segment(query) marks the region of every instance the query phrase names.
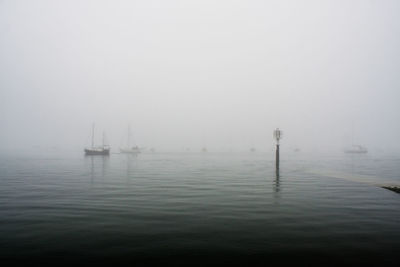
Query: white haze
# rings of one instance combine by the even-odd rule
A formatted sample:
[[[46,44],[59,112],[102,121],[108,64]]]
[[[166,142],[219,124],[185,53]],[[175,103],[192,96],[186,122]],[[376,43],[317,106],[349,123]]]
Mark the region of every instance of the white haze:
[[[321,1],[207,1],[11,1],[4,1],[0,2],[0,145],[3,151],[30,149],[67,149],[81,152],[83,147],[90,144],[91,125],[95,121],[98,138],[104,129],[113,151],[117,151],[130,123],[136,144],[140,146],[179,150],[185,148],[198,152],[204,145],[210,150],[247,150],[253,146],[260,150],[268,150],[273,146],[272,132],[277,126],[284,131],[282,147],[324,151],[339,151],[353,143],[365,145],[372,151],[400,151],[400,121],[400,1]]]

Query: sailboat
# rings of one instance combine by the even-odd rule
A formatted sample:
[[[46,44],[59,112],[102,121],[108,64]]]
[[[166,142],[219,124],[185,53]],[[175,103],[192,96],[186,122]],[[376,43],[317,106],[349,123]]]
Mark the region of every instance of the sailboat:
[[[352,148],[347,149],[343,152],[348,153],[364,154],[368,152],[367,148],[364,147],[360,145],[353,145]]]
[[[130,144],[131,134],[130,125],[128,128],[127,139],[127,143],[125,148],[120,148],[120,152],[123,153],[137,154],[141,152],[139,147],[137,146],[132,146],[131,148]]]
[[[345,153],[356,154],[363,154],[368,153],[368,149],[365,147],[361,145],[355,145],[354,142],[354,124],[352,127],[352,146],[344,150]]]
[[[86,148],[84,149],[85,155],[109,155],[110,153],[110,147],[107,145],[105,145],[105,136],[103,132],[103,142],[102,146],[99,146],[95,147],[94,144],[94,138],[95,126],[93,123],[92,130],[92,137],[91,146],[90,148]]]

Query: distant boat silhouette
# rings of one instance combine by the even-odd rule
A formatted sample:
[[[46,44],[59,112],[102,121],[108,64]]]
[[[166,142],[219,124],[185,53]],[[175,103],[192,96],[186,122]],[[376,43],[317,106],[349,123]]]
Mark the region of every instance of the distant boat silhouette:
[[[347,149],[343,152],[347,153],[364,154],[368,152],[367,148],[364,147],[360,145],[353,145],[352,148],[348,149]]]
[[[110,147],[107,145],[105,145],[105,136],[103,132],[103,142],[102,146],[99,146],[95,147],[94,144],[94,138],[95,126],[93,123],[92,130],[92,137],[91,146],[90,148],[86,148],[84,149],[85,155],[109,155],[110,153]]]
[[[139,147],[138,146],[134,146],[130,148],[120,148],[120,152],[123,153],[127,153],[136,154],[141,153],[141,151]]]
[[[345,153],[360,154],[364,154],[368,152],[367,148],[364,147],[360,145],[354,145],[354,124],[352,127],[352,132],[351,136],[352,142],[351,141],[352,146],[347,149],[344,150]]]
[[[140,148],[137,146],[132,146],[131,148],[130,144],[131,134],[130,126],[128,126],[127,140],[127,144],[126,147],[122,148],[120,148],[120,152],[122,153],[126,153],[135,154],[141,153]]]

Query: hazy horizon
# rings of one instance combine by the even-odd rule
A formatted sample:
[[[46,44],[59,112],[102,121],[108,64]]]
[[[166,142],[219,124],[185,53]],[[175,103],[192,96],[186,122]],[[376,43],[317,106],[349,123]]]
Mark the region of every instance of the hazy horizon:
[[[91,126],[95,122],[97,138],[105,131],[110,145],[115,151],[122,144],[129,124],[136,144],[148,148],[178,149],[189,148],[194,152],[206,145],[210,150],[227,149],[248,149],[269,150],[273,144],[272,131],[278,127],[284,131],[283,146],[287,148],[341,150],[353,143],[363,145],[372,150],[400,152],[400,144],[397,139],[400,134],[400,77],[398,73],[400,65],[400,2],[393,1],[8,1],[2,0],[0,6],[0,144],[3,151],[39,148],[81,149],[90,144]]]

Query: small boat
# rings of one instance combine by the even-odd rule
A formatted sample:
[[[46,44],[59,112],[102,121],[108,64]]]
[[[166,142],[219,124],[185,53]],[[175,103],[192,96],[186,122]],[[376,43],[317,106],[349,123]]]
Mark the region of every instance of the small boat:
[[[141,151],[139,147],[137,146],[130,146],[131,135],[131,131],[130,126],[128,126],[127,141],[126,147],[122,148],[120,148],[120,153],[124,153],[137,154],[141,153]]]
[[[85,151],[85,155],[109,155],[110,153],[110,148],[106,146],[101,147],[101,146],[99,147],[85,148],[84,151]]]
[[[103,132],[103,142],[102,146],[94,146],[94,138],[95,126],[93,123],[92,130],[92,139],[91,146],[90,148],[86,148],[84,149],[85,155],[109,155],[110,153],[110,147],[107,145],[105,145],[105,135]]]
[[[368,152],[367,148],[364,147],[360,145],[353,145],[352,148],[348,149],[347,149],[343,152],[347,153],[364,154]]]
[[[123,153],[127,153],[136,154],[141,153],[141,151],[139,147],[137,146],[133,146],[135,147],[127,148],[120,148],[120,152]]]

